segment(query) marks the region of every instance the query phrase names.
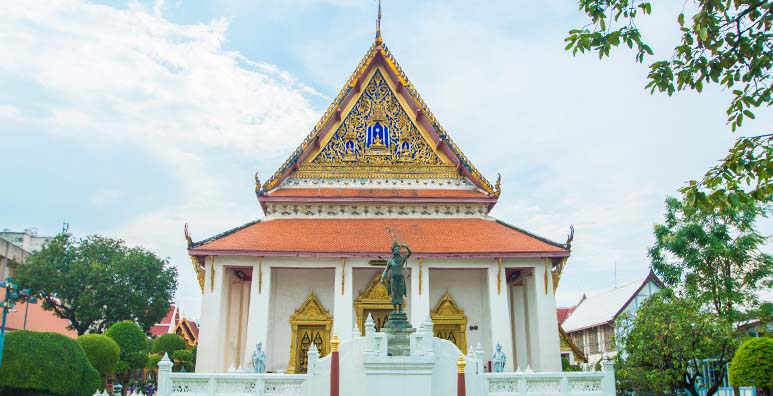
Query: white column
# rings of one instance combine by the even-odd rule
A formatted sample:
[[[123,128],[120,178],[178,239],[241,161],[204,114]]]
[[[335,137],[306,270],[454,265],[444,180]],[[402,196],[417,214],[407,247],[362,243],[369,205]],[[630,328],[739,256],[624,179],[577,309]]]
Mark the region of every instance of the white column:
[[[202,296],[201,325],[199,336],[199,347],[197,351],[197,359],[196,372],[220,372],[225,371],[224,365],[225,361],[225,320],[226,310],[225,304],[228,299],[228,288],[225,279],[223,266],[217,263],[217,259],[208,257],[206,261],[205,272],[204,292]]]
[[[410,320],[411,324],[416,328],[420,327],[424,320],[428,318],[430,310],[429,291],[429,269],[422,259],[410,260],[411,278],[411,290],[410,301],[411,305],[410,310],[411,315]]]
[[[497,343],[501,345],[502,349],[506,354],[513,349],[511,328],[509,299],[505,282],[505,268],[500,264],[495,261],[488,269],[488,286],[490,317],[490,321],[492,348],[488,355],[493,354]],[[513,361],[512,356],[508,356],[505,366],[505,371],[514,371]]]
[[[348,263],[344,257],[335,267],[334,303],[333,312],[334,319],[333,322],[333,329],[341,339],[351,339],[351,335],[354,324],[353,320],[352,275],[351,263]]]
[[[251,360],[251,356],[255,349],[258,342],[263,342],[263,351],[268,351],[270,340],[267,339],[268,334],[269,316],[269,306],[271,290],[271,268],[260,258],[256,258],[256,262],[253,266],[252,279],[250,291],[250,299],[248,311],[247,330],[247,334],[245,338],[245,350],[244,348],[245,363]],[[247,363],[241,367],[248,368]]]
[[[522,370],[525,370],[528,364],[528,352],[526,327],[527,323],[524,296],[524,285],[512,286],[511,291],[514,321],[513,323],[515,336],[515,365]]]
[[[537,344],[535,344],[539,362],[537,366],[540,371],[553,371],[557,372],[561,371],[560,350],[560,342],[558,332],[558,325],[556,311],[555,297],[553,293],[551,266],[549,262],[548,264],[537,265],[534,271],[533,281],[535,302],[534,300],[535,311],[530,313],[530,320],[534,319],[536,323],[536,330],[539,335]]]
[[[540,366],[539,339],[539,332],[538,321],[536,317],[537,307],[535,304],[537,298],[536,293],[536,289],[533,272],[526,275],[523,281],[524,287],[525,309],[526,331],[527,353],[527,363],[533,370],[537,370]]]

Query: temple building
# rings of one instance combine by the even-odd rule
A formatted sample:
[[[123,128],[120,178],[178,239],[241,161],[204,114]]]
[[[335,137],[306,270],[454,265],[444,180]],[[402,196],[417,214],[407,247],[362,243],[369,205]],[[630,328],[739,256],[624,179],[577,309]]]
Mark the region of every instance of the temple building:
[[[406,312],[411,323],[418,328],[429,317],[434,324],[434,336],[452,341],[462,353],[479,344],[489,357],[499,343],[508,357],[505,370],[561,371],[561,351],[554,293],[570,251],[571,236],[566,243],[554,242],[489,216],[501,193],[500,180],[489,182],[457,146],[413,86],[382,39],[379,28],[376,39],[328,109],[299,146],[271,177],[261,183],[256,175],[255,191],[264,217],[195,243],[186,229],[190,255],[203,293],[196,372],[211,372],[245,369],[258,341],[264,345],[268,372],[302,373],[307,369],[306,353],[314,343],[322,356],[328,354],[334,331],[344,342],[355,334],[364,332],[364,321],[370,314],[380,329],[392,307],[380,277],[394,240],[407,244],[412,252],[406,271]]]
[[[151,337],[157,337],[169,333],[176,334],[184,339],[189,348],[198,345],[198,324],[194,321],[189,320],[182,312],[178,305],[174,302],[170,307],[167,313],[161,321],[153,325],[149,330]]]

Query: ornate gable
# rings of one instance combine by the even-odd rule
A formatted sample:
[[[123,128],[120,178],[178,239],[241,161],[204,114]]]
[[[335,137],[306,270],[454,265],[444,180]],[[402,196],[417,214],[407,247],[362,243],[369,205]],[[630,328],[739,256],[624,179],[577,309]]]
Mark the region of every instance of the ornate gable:
[[[490,196],[499,197],[499,184],[491,184],[461,151],[440,124],[401,69],[395,58],[378,36],[375,41],[333,102],[313,129],[286,161],[266,182],[261,184],[256,177],[256,192],[261,195],[278,187],[282,181],[292,176],[301,179],[374,179],[378,178],[413,179],[466,179]],[[381,142],[374,141],[377,135]]]
[[[337,174],[370,172],[412,174],[440,172],[456,173],[453,165],[439,155],[426,140],[400,102],[380,70],[376,69],[362,93],[329,141],[309,164],[300,166],[300,172],[308,171],[331,170]]]

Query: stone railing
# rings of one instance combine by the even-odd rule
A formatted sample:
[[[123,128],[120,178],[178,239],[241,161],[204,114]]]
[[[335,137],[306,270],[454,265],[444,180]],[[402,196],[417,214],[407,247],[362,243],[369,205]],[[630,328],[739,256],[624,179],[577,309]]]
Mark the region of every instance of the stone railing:
[[[586,372],[572,372],[542,373],[528,372],[471,374],[467,376],[469,382],[477,382],[478,394],[492,396],[542,396],[555,395],[578,396],[616,396],[613,362],[605,362],[604,371]]]
[[[171,373],[171,367],[172,363],[166,358],[159,363],[158,388],[158,396],[213,396],[217,395],[238,396],[303,396],[307,394],[307,380],[309,376],[305,374],[290,375],[286,374],[263,374],[229,373],[208,374],[192,373]]]

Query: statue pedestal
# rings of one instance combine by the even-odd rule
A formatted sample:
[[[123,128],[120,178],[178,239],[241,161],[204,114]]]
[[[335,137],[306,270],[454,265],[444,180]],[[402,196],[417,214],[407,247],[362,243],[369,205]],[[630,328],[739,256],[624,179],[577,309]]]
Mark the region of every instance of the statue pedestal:
[[[410,356],[410,335],[416,331],[407,320],[407,314],[404,312],[393,312],[389,314],[387,323],[386,323],[381,331],[387,334],[388,356]]]

